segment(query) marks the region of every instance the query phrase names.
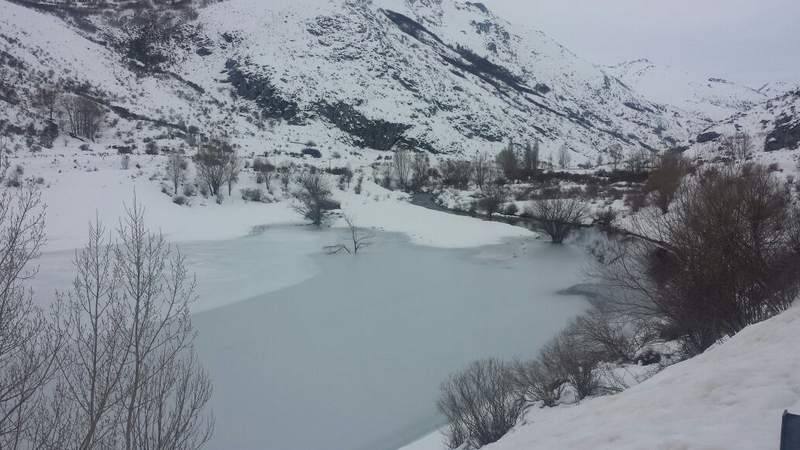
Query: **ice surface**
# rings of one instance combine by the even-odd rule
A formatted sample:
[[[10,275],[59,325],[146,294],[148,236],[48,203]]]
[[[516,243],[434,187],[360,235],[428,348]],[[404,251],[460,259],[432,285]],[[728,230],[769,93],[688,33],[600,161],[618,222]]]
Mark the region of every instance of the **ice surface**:
[[[400,235],[381,234],[376,244],[359,257],[315,255],[318,274],[291,287],[194,316],[199,333],[197,347],[215,382],[213,405],[217,420],[216,434],[210,449],[331,449],[374,450],[396,448],[415,439],[442,424],[434,407],[439,385],[449,373],[480,357],[527,357],[586,306],[583,300],[554,293],[580,280],[584,257],[580,249],[556,247],[545,243],[521,241],[469,250],[446,250],[411,245]],[[269,249],[275,242],[266,237],[248,240],[250,247],[263,246],[264,261],[283,256]],[[273,276],[267,268],[253,275],[252,284]],[[332,233],[322,234],[333,241]]]

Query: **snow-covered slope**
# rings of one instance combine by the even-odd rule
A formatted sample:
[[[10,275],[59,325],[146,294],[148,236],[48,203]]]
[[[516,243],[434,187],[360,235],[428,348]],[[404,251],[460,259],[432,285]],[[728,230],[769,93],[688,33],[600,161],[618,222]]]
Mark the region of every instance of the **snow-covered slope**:
[[[566,143],[579,157],[573,161],[590,160],[610,144],[620,143],[626,148],[666,149],[688,138],[702,124],[695,115],[654,103],[536,30],[516,29],[490,12],[484,5],[456,0],[270,0],[227,0],[200,10],[192,40],[170,74],[135,76],[121,56],[95,40],[102,36],[72,28],[55,17],[0,0],[0,48],[5,58],[22,63],[17,69],[27,81],[18,85],[18,98],[25,100],[41,80],[67,80],[72,91],[78,86],[107,103],[153,120],[163,120],[179,131],[193,125],[208,134],[223,126],[245,148],[260,152],[264,150],[299,151],[298,142],[314,141],[326,153],[359,153],[363,148],[381,151],[406,146],[438,153],[471,153],[477,150],[499,150],[508,139],[524,140],[541,139],[544,155]],[[4,108],[2,119],[23,128],[32,119],[27,108]],[[135,141],[142,135],[124,120],[104,129],[106,145],[119,130],[131,130]]]
[[[745,112],[734,115],[705,130],[697,136],[689,154],[711,160],[718,156],[723,156],[720,147],[722,139],[740,132],[747,133],[752,137],[754,158],[761,163],[768,164],[777,163],[783,170],[795,171],[800,160],[800,99],[800,89],[780,96],[762,103]]]
[[[578,405],[530,410],[525,422],[493,445],[485,446],[486,450],[586,449],[635,450],[667,449],[769,450],[778,448],[781,416],[784,410],[800,411],[800,355],[796,350],[797,332],[800,327],[800,307],[795,307],[783,314],[745,329],[737,335],[696,357],[672,366],[640,384],[616,395],[587,400]],[[432,436],[407,448],[417,450],[442,448],[439,437]]]
[[[646,59],[625,62],[606,69],[633,89],[654,101],[670,105],[697,114],[711,121],[719,121],[737,113],[742,112],[770,98],[769,94],[780,86],[766,86],[760,91],[719,78],[701,78],[669,66],[660,66]]]

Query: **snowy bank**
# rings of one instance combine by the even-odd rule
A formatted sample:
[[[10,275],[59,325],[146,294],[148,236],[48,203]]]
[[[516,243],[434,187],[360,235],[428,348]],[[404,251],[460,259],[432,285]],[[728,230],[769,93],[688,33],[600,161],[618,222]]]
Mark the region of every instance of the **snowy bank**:
[[[587,400],[579,405],[545,409],[532,409],[520,425],[497,443],[487,446],[486,450],[577,449],[613,449],[617,450],[652,449],[681,449],[770,450],[778,448],[781,415],[784,410],[800,411],[800,354],[796,351],[797,333],[800,328],[800,307],[795,307],[781,315],[747,328],[727,341],[694,358],[672,366],[644,382],[618,395]],[[440,434],[434,433],[402,450],[440,450],[444,448]]]

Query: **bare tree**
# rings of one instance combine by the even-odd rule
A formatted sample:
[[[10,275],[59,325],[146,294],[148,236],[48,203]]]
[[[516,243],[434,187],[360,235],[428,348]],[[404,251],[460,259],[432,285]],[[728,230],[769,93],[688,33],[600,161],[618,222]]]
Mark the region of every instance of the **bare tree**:
[[[513,365],[513,369],[515,388],[525,403],[532,403],[541,402],[541,406],[546,407],[551,407],[556,406],[564,393],[565,385],[565,380],[557,367],[551,365],[549,360],[544,360],[540,359],[523,362],[517,362]]]
[[[755,148],[752,138],[747,132],[738,132],[733,135],[725,137],[722,142],[722,149],[728,153],[734,160],[741,161],[747,160],[752,154]]]
[[[319,172],[307,173],[299,177],[299,188],[294,196],[299,203],[294,208],[300,214],[314,225],[321,226],[326,219],[327,211],[332,208],[330,197],[332,193],[328,184]]]
[[[493,183],[489,183],[483,191],[483,196],[479,202],[479,206],[485,211],[486,215],[490,218],[499,211],[502,206],[506,201],[508,197],[508,193],[504,186]]]
[[[438,407],[448,420],[448,428],[445,433],[448,447],[457,448],[476,449],[497,441],[517,423],[524,409],[524,405],[517,390],[514,375],[509,365],[493,358],[472,363],[462,372],[452,376],[442,386]]]
[[[566,144],[559,147],[558,160],[559,166],[561,169],[565,169],[569,168],[571,161],[571,157],[570,152]]]
[[[470,161],[456,160],[448,160],[441,162],[439,167],[442,177],[442,181],[445,186],[453,186],[459,189],[464,189],[468,188],[470,180],[472,177],[472,166]]]
[[[150,233],[144,224],[144,211],[135,201],[118,228],[119,241],[114,250],[115,261],[120,280],[120,294],[123,300],[125,322],[121,328],[127,340],[129,361],[123,382],[121,405],[121,440],[125,449],[158,448],[197,449],[210,438],[213,422],[212,418],[203,416],[203,408],[210,398],[211,386],[206,374],[194,363],[187,365],[181,362],[194,361],[193,343],[195,334],[190,321],[189,306],[194,299],[194,279],[187,273],[184,256],[166,242],[163,235]],[[164,442],[166,429],[175,434],[167,439],[177,446],[159,447],[153,443]],[[153,417],[153,402],[159,403],[157,416]],[[158,395],[153,397],[154,382],[157,386]]]
[[[413,190],[418,192],[428,184],[430,176],[430,162],[428,156],[423,153],[415,153],[412,165],[412,174],[411,187]]]
[[[650,160],[650,155],[647,150],[642,148],[631,152],[625,162],[626,168],[630,171],[636,173],[643,173],[647,169],[648,163]]]
[[[632,363],[638,354],[645,346],[658,338],[656,328],[651,321],[614,313],[606,308],[594,308],[588,313],[577,318],[571,327],[572,331],[578,338],[584,348],[591,348],[601,356],[604,361],[622,363]]]
[[[634,238],[621,242],[610,242],[596,274],[597,278],[615,293],[611,305],[630,316],[655,319],[663,332],[683,341],[687,354],[702,352],[724,335],[735,334],[747,325],[763,320],[788,308],[800,293],[800,248],[793,243],[791,228],[792,207],[784,189],[764,167],[746,165],[721,171],[708,169],[680,187],[668,214],[640,214],[632,226]]]
[[[61,91],[56,85],[45,85],[37,88],[34,100],[36,106],[41,109],[43,113],[47,116],[48,120],[53,121],[58,104]]]
[[[351,217],[345,215],[344,220],[348,228],[350,241],[348,244],[338,244],[330,246],[326,246],[325,249],[328,254],[337,254],[343,252],[353,255],[357,255],[359,251],[371,245],[372,245],[375,235],[372,231],[362,229],[356,226]]]
[[[489,155],[485,152],[477,152],[472,160],[472,171],[475,184],[482,190],[484,186],[491,179],[492,171],[492,164]]]
[[[413,156],[409,150],[396,150],[394,154],[392,162],[393,166],[393,170],[399,186],[402,190],[406,190],[409,188],[411,181],[411,177],[413,173]]]
[[[171,153],[168,158],[166,170],[169,178],[172,182],[174,195],[178,195],[180,185],[184,180],[186,171],[188,167],[188,163],[182,153],[176,151]]]
[[[512,180],[518,177],[520,163],[513,141],[509,141],[509,146],[499,152],[496,157],[496,163],[500,170],[507,179]]]
[[[128,366],[128,339],[122,331],[125,323],[125,311],[118,291],[120,280],[116,272],[113,249],[101,224],[95,223],[89,229],[89,240],[85,248],[75,254],[74,266],[77,271],[72,290],[65,296],[59,294],[58,329],[65,338],[65,347],[58,357],[59,378],[53,401],[58,407],[47,421],[50,429],[62,428],[54,443],[64,447],[84,450],[113,447],[116,439],[118,408],[123,397],[121,391],[125,372]],[[60,422],[66,417],[70,418],[70,422]],[[53,437],[41,436],[45,441]]]
[[[111,448],[192,450],[201,448],[210,438],[213,428],[213,418],[205,410],[213,390],[205,370],[198,365],[193,347],[194,334],[189,315],[189,304],[194,298],[194,281],[187,273],[183,256],[166,242],[162,235],[149,232],[144,223],[144,211],[135,200],[117,229],[117,241],[110,244],[100,223],[91,227],[89,243],[75,258],[77,276],[68,295],[62,296],[58,313],[58,328],[66,338],[66,346],[58,359],[58,377],[50,395],[50,401],[41,408],[31,440],[35,448],[58,448],[87,450]]]
[[[617,170],[621,161],[623,160],[624,156],[624,152],[623,148],[621,144],[615,143],[606,148],[606,153],[607,153],[612,166],[612,170]]]
[[[230,197],[232,192],[232,188],[234,183],[238,182],[239,175],[241,171],[241,160],[238,156],[235,151],[231,154],[227,163],[224,167],[224,178],[226,183],[228,187],[228,196]]]
[[[42,398],[42,388],[50,379],[54,371],[55,359],[60,343],[57,335],[52,332],[41,310],[34,305],[31,292],[25,289],[24,283],[36,274],[36,269],[30,266],[31,261],[38,256],[45,239],[45,216],[40,194],[34,189],[4,190],[0,195],[0,448],[17,449],[33,425],[32,420]]]
[[[650,174],[644,188],[645,192],[652,193],[654,204],[660,208],[664,214],[666,213],[684,177],[688,172],[688,163],[678,154],[669,154],[661,156],[659,166]]]
[[[233,183],[230,181],[232,173],[238,175],[238,171],[233,169],[239,164],[234,149],[226,140],[214,139],[209,142],[201,146],[195,157],[198,177],[208,188],[212,195],[217,196],[220,192],[220,187],[225,183]]]
[[[66,112],[72,135],[76,137],[83,137],[88,139],[94,141],[99,130],[105,114],[104,108],[90,100],[80,96],[72,95],[64,99],[62,103]]]
[[[535,176],[539,165],[539,143],[537,139],[533,145],[526,143],[522,161],[522,170],[526,177],[531,178]]]
[[[574,324],[572,324],[545,346],[540,355],[540,361],[546,366],[552,367],[573,390],[578,400],[599,393],[601,388],[599,377],[596,370],[601,360],[601,354],[591,343],[582,340],[582,334],[579,333]]]
[[[546,233],[550,236],[553,243],[560,244],[566,239],[573,230],[581,226],[582,222],[586,215],[586,210],[584,204],[576,199],[555,199],[535,201],[528,212],[533,219],[539,222]]]

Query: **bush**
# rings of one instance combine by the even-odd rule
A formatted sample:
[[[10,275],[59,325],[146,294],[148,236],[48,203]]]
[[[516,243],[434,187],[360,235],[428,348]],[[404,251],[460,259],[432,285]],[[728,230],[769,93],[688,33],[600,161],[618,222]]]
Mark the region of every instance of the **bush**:
[[[474,362],[463,371],[453,376],[441,386],[441,395],[437,405],[442,414],[447,418],[448,424],[446,435],[448,448],[457,448],[476,449],[497,441],[516,424],[524,409],[524,405],[516,388],[515,378],[511,366],[494,359],[488,359]]]
[[[595,223],[602,226],[610,226],[616,221],[617,217],[617,211],[610,207],[596,213]]]
[[[298,203],[295,207],[295,210],[314,225],[320,226],[326,221],[327,215],[327,211],[338,208],[338,204],[330,200],[331,191],[327,183],[319,172],[307,173],[300,177],[299,181],[299,188],[295,194]]]
[[[491,183],[484,188],[483,195],[479,202],[479,206],[486,212],[487,217],[491,218],[494,214],[498,212],[503,203],[507,200],[508,194],[504,187]]]
[[[244,188],[246,189],[241,189],[242,199],[248,201],[260,202],[264,201],[264,193],[258,188]]]
[[[503,212],[505,215],[514,216],[518,213],[518,208],[516,204],[514,203],[509,203],[505,208]]]
[[[514,377],[516,389],[522,396],[525,401],[531,403],[535,403],[539,402],[544,407],[552,407],[557,405],[564,391],[564,380],[554,368],[547,366],[538,360],[523,362],[517,362],[514,366]]]
[[[446,186],[451,186],[460,189],[466,189],[468,188],[472,173],[472,166],[470,161],[454,160],[448,160],[441,163],[440,168],[442,183]]]
[[[684,177],[688,172],[688,165],[680,155],[676,155],[668,154],[661,158],[659,167],[650,174],[644,187],[644,191],[652,195],[654,204],[666,213],[675,195],[679,188]],[[640,205],[636,205],[634,211],[638,210]]]
[[[159,153],[159,147],[157,143],[153,140],[151,140],[146,143],[145,149],[145,153],[148,155],[158,155]]]
[[[724,336],[735,334],[746,326],[761,321],[787,309],[800,293],[800,250],[793,229],[794,206],[779,182],[764,167],[747,165],[702,172],[679,189],[668,215],[642,213],[634,225],[634,239],[610,243],[598,266],[597,277],[602,284],[613,287],[614,296],[609,304],[630,316],[659,323],[661,328],[680,338],[688,355],[700,353]]]
[[[553,243],[560,244],[569,236],[573,230],[581,226],[582,221],[585,217],[585,207],[578,199],[556,199],[554,200],[544,200],[536,201],[530,209],[530,216],[539,223],[545,232],[550,236]]]

